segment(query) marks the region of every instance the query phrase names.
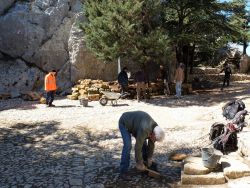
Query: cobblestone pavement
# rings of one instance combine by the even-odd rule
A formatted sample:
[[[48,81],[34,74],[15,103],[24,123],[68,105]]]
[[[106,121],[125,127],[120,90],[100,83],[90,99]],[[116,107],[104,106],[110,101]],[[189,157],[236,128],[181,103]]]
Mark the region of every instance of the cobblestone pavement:
[[[102,133],[95,132],[79,127],[73,130],[63,130],[58,128],[58,122],[45,122],[38,124],[23,124],[19,123],[6,126],[2,124],[0,130],[0,187],[26,187],[73,187],[71,188],[81,187],[169,187],[169,183],[178,181],[180,177],[180,163],[175,163],[167,161],[168,155],[166,152],[157,152],[156,157],[157,162],[162,162],[160,169],[165,177],[158,180],[150,178],[142,173],[138,173],[132,168],[130,172],[133,181],[125,182],[119,179],[119,165],[122,143],[121,138],[117,131]],[[163,150],[163,145],[159,147],[159,151]],[[135,165],[133,159],[131,166]]]
[[[221,105],[230,99],[238,97],[243,97],[247,107],[250,106],[250,102],[247,92],[237,93],[232,90],[232,97],[223,92],[224,99],[220,94],[212,96],[185,96],[183,100],[177,101],[173,99],[153,99],[146,104],[133,101],[120,101],[120,103],[127,103],[129,106],[122,106],[114,107],[110,106],[102,107],[96,102],[91,103],[89,108],[80,107],[76,101],[70,101],[66,99],[55,100],[57,107],[49,110],[42,105],[31,102],[23,102],[18,99],[0,102],[0,146],[0,188],[9,187],[15,188],[24,187],[49,187],[54,188],[67,187],[71,188],[84,187],[88,188],[117,187],[169,187],[180,180],[181,164],[177,162],[168,161],[170,154],[174,152],[191,153],[204,144],[204,139],[197,139],[208,133],[209,128],[213,122],[217,121],[221,115]],[[163,143],[157,144],[154,157],[159,166],[159,171],[165,176],[160,179],[149,178],[145,174],[136,172],[133,168],[134,164],[134,154],[132,148],[130,172],[133,181],[125,182],[119,178],[119,166],[122,144],[122,140],[120,134],[117,129],[117,121],[123,111],[143,110],[151,114],[155,119],[164,129],[166,133],[166,138]],[[135,141],[133,138],[133,147]]]

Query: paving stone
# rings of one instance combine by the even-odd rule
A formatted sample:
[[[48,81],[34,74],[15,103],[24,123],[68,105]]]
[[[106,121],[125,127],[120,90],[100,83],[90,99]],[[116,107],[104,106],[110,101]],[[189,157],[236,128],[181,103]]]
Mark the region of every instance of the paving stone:
[[[86,188],[104,188],[106,187],[102,184],[90,184],[92,185],[87,185]]]
[[[223,157],[221,160],[221,162],[224,174],[226,176],[230,179],[234,179],[239,178],[246,176],[250,176],[250,167],[246,164],[242,162],[239,160],[235,159],[231,157],[226,157],[228,158]]]
[[[238,142],[238,151],[242,156],[246,157],[250,157],[250,144],[249,133],[250,129],[248,126],[247,128],[245,127],[241,133],[240,131]]]
[[[228,183],[228,187],[231,188],[249,188],[250,186],[250,177],[245,177],[237,179],[233,180],[230,180]]]
[[[244,160],[244,164],[245,162],[249,167],[250,165],[250,156],[248,157],[246,157],[242,160]]]
[[[223,184],[227,181],[226,180],[222,172],[217,173],[213,172],[210,173],[205,175],[189,175],[182,173],[181,178],[181,183],[183,184],[200,185],[212,185]]]
[[[70,180],[69,178],[69,184],[72,185],[81,186],[83,183],[81,179],[75,179],[71,178]]]
[[[63,186],[65,188],[69,188],[70,186],[69,185],[65,183]]]
[[[33,186],[29,184],[27,184],[23,187],[26,188],[31,188]]]
[[[195,163],[200,164],[202,161],[201,157],[196,157],[190,156],[186,158],[185,158],[183,162],[184,164],[189,163]]]
[[[200,163],[186,163],[184,166],[184,170],[183,170],[185,174],[192,175],[203,175],[208,174],[212,171],[211,170],[203,166],[202,162]]]

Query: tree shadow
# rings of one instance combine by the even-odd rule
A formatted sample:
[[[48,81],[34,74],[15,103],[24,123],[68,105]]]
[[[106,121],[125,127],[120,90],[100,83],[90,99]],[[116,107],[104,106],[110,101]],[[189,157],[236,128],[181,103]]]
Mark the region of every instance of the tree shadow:
[[[68,108],[79,107],[79,108],[83,106],[75,105],[57,105],[54,107],[52,108]]]
[[[114,107],[129,106],[129,104],[116,104],[118,105],[114,105]]]
[[[197,106],[203,106],[208,107],[216,105],[222,102],[227,102],[232,100],[239,99],[239,98],[243,100],[250,98],[249,93],[249,83],[237,83],[240,85],[237,85],[227,88],[222,91],[219,89],[207,90],[199,91],[197,94],[193,95],[185,95],[178,99],[176,97],[172,96],[165,98],[160,97],[156,97],[153,99],[148,100],[147,103],[157,106],[176,108],[180,107]]]
[[[165,144],[160,145],[162,153],[155,151],[155,159],[161,164],[159,170],[165,177],[161,179],[153,179],[142,173],[135,172],[132,167],[135,165],[133,149],[132,149],[130,171],[132,174],[132,181],[126,182],[122,181],[119,177],[119,168],[122,145],[122,139],[118,130],[103,132],[93,131],[82,126],[77,127],[73,130],[69,130],[59,129],[59,122],[54,121],[50,122],[46,122],[23,124],[19,123],[6,127],[0,127],[0,171],[0,187],[9,187],[13,186],[22,187],[26,186],[35,187],[69,187],[73,186],[84,187],[88,186],[96,187],[98,183],[108,187],[169,187],[170,183],[174,183],[180,180],[180,174],[181,168],[180,164],[169,162],[168,157],[173,151],[168,150]],[[182,148],[179,151],[191,153],[192,148]]]
[[[16,99],[0,100],[0,111],[8,110],[13,109],[26,110],[35,109],[38,107],[34,106],[40,102],[36,101],[25,101],[20,98],[18,98]]]

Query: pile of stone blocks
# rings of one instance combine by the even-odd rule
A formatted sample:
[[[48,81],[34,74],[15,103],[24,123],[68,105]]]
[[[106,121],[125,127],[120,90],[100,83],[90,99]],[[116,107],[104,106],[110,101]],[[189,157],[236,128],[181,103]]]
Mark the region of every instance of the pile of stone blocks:
[[[21,92],[21,96],[23,100],[32,101],[37,101],[41,99],[42,95],[42,93],[30,91],[26,91],[28,92]]]
[[[83,98],[88,99],[92,101],[97,101],[101,98],[102,94],[102,91],[120,92],[120,88],[118,82],[119,81],[114,81],[106,82],[102,80],[97,80],[85,79],[83,80],[79,80],[75,86],[70,90],[72,90],[72,94],[66,97],[72,100],[77,100]],[[149,92],[151,96],[160,95],[164,94],[163,91],[163,82],[150,82],[148,89]],[[130,98],[133,99],[136,97],[136,84],[132,81],[134,80],[129,80],[129,84],[128,91],[130,94]],[[183,92],[183,94],[191,94],[192,92],[192,85],[190,84],[183,84],[182,88]],[[169,86],[171,94],[175,94],[175,84],[170,82]]]
[[[119,85],[117,81],[111,82],[105,82],[102,80],[96,80],[86,79],[82,80],[79,80],[77,84],[72,88],[72,94],[66,97],[72,100],[76,100],[84,98],[93,101],[98,101],[100,98],[102,94],[102,91],[106,91],[119,92]]]
[[[181,184],[184,185],[221,185],[236,179],[250,176],[250,167],[245,163],[241,159],[238,154],[234,153],[231,154],[222,156],[218,165],[218,167],[216,170],[212,170],[205,167],[204,166],[201,157],[189,157],[184,160],[183,164],[184,164],[181,176]]]
[[[0,101],[1,99],[4,100],[11,98],[11,94],[10,93],[0,92]]]

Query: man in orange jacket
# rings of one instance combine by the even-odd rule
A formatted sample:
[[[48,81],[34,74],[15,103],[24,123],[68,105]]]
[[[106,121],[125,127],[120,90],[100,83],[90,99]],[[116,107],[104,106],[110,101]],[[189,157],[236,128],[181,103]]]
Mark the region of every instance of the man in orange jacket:
[[[53,70],[52,71],[48,73],[45,77],[45,83],[46,99],[46,105],[47,103],[48,107],[51,107],[56,106],[52,104],[52,103],[54,99],[54,95],[57,88],[56,83],[56,72],[57,71]]]

